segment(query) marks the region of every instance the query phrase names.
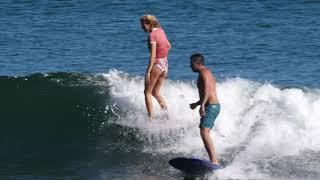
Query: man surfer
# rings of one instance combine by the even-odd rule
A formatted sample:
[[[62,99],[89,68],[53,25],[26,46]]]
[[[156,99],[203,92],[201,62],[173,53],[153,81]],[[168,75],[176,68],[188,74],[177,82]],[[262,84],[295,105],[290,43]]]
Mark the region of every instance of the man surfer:
[[[193,54],[190,58],[190,66],[193,71],[199,74],[197,84],[199,95],[200,100],[194,103],[190,104],[190,108],[193,110],[200,104],[200,108],[199,112],[201,117],[201,121],[199,126],[200,130],[201,137],[205,146],[207,152],[212,163],[219,165],[219,162],[216,155],[214,146],[212,140],[210,136],[210,131],[214,125],[214,122],[220,111],[220,105],[217,97],[216,90],[216,82],[215,78],[209,69],[205,67],[204,62],[204,57],[200,54]]]

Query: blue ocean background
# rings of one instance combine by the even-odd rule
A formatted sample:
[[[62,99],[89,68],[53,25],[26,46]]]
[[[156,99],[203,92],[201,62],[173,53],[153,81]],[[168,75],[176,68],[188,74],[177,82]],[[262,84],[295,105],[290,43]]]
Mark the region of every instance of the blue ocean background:
[[[320,0],[294,0],[210,1],[206,0],[192,1],[173,1],[155,0],[139,1],[65,0],[61,1],[3,0],[0,7],[0,166],[0,179],[146,179],[151,178],[180,179],[186,176],[168,165],[167,161],[176,156],[207,158],[198,133],[198,114],[188,109],[188,104],[197,100],[197,92],[194,82],[197,76],[189,68],[189,56],[198,51],[206,57],[206,65],[214,72],[219,82],[218,94],[222,107],[213,135],[219,156],[226,168],[206,177],[212,179],[318,179],[320,175],[320,143],[319,138],[320,80]],[[147,124],[143,96],[143,78],[148,62],[147,34],[140,27],[139,18],[145,14],[153,14],[157,16],[172,46],[169,56],[169,73],[167,82],[162,90],[168,102],[170,122],[159,120],[153,124]]]

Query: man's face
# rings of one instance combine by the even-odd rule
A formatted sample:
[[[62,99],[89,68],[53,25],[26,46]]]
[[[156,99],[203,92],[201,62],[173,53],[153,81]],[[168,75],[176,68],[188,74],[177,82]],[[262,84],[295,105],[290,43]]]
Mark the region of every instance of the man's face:
[[[198,67],[197,63],[193,62],[192,61],[191,59],[190,62],[190,66],[193,72],[198,72]]]

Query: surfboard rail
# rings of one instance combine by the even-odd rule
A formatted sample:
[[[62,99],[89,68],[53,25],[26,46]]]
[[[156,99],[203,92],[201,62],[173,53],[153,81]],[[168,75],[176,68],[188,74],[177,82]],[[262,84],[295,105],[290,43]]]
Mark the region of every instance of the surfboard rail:
[[[180,157],[176,157],[178,158],[171,159],[169,162],[170,165],[179,170],[186,173],[187,174],[204,174],[212,172],[218,169],[224,168],[220,165],[217,165],[212,163],[209,161],[196,158],[190,158]]]

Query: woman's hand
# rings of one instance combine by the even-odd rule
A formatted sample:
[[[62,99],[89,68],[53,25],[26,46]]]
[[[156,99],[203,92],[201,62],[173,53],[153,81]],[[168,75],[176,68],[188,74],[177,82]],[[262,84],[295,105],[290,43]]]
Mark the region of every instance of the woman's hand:
[[[145,78],[145,83],[148,84],[149,84],[150,80],[150,73],[146,73]]]

